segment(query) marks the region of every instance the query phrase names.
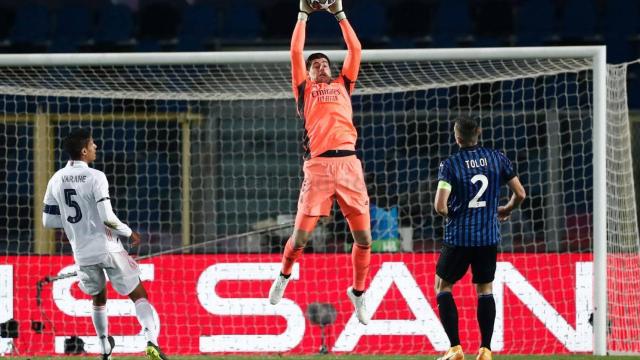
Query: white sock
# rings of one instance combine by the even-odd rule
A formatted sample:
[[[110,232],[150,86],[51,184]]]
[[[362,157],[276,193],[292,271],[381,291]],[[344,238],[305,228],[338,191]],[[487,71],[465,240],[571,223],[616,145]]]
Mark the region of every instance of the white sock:
[[[135,306],[137,317],[144,331],[146,339],[156,345],[158,345],[158,338],[160,327],[159,320],[157,317],[154,307],[150,304],[146,298],[140,298],[135,302]]]
[[[106,306],[95,306],[95,304],[92,308],[92,319],[97,335],[102,347],[102,353],[107,354],[111,352],[111,347],[109,343],[107,338],[108,334],[108,320]]]

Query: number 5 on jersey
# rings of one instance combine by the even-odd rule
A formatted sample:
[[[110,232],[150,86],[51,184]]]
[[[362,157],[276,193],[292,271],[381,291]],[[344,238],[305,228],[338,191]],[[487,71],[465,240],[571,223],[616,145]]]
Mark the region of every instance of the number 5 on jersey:
[[[79,222],[82,218],[82,214],[81,209],[78,203],[72,199],[72,196],[77,195],[76,190],[74,189],[64,189],[65,201],[66,205],[75,209],[76,213],[74,217],[69,216],[67,217],[67,221],[71,223],[75,223]]]

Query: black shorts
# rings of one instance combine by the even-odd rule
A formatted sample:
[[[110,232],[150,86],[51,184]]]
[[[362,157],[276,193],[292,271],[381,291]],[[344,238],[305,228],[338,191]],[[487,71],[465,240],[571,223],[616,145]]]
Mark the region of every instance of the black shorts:
[[[490,283],[494,280],[496,268],[497,254],[497,245],[474,247],[465,247],[443,244],[439,258],[436,267],[436,274],[442,279],[452,284],[460,280],[466,273],[470,265],[473,277],[472,282],[476,284]]]

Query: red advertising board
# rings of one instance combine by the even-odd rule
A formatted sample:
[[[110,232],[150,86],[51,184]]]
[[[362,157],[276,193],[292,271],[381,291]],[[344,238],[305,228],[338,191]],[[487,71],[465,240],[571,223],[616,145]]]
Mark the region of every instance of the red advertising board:
[[[273,307],[266,299],[271,280],[279,269],[280,255],[233,254],[215,255],[175,255],[161,256],[141,262],[142,276],[151,302],[157,310],[161,323],[160,345],[170,354],[281,352],[316,353],[321,345],[320,327],[307,319],[306,312],[309,305],[316,302],[329,304],[337,310],[335,323],[326,327],[328,350],[335,353],[421,354],[440,352],[449,345],[438,321],[434,290],[434,271],[438,253],[419,254],[380,254],[372,258],[367,302],[373,319],[368,326],[358,325],[346,293],[352,277],[350,254],[331,255],[307,254],[303,256],[281,303]],[[592,306],[592,258],[590,254],[500,254],[494,289],[498,316],[492,347],[499,353],[555,353],[592,352],[592,330],[589,322]],[[80,291],[74,278],[43,285],[41,312],[36,303],[36,283],[43,278],[72,270],[73,258],[64,256],[0,257],[0,303],[0,322],[13,318],[19,322],[19,336],[13,343],[22,356],[62,353],[64,339],[74,335],[89,339],[94,335],[89,298]],[[116,352],[136,352],[141,345],[140,327],[130,301],[118,295],[108,286],[109,330],[119,343]],[[479,345],[475,291],[467,274],[454,288],[454,296],[459,309],[461,339],[464,348],[473,354]],[[31,322],[43,322],[44,330],[36,333]],[[91,340],[87,340],[87,351],[92,352]]]

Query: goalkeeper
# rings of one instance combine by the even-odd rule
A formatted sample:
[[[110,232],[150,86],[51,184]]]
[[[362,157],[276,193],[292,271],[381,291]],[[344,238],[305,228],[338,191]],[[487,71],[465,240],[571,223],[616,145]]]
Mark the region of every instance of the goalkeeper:
[[[291,42],[292,86],[299,116],[304,122],[303,147],[305,151],[304,178],[301,188],[295,225],[293,233],[285,245],[281,271],[271,288],[269,294],[270,303],[275,305],[281,300],[295,262],[301,255],[320,217],[328,215],[336,198],[355,240],[352,250],[353,283],[346,293],[354,305],[358,320],[363,324],[368,324],[368,318],[365,305],[365,281],[369,270],[371,241],[369,201],[360,160],[356,157],[355,144],[358,136],[352,120],[351,96],[360,67],[361,45],[343,10],[341,0],[336,0],[327,10],[334,15],[342,31],[348,50],[341,72],[333,80],[329,58],[323,53],[314,53],[304,60],[303,51],[307,19],[314,10],[308,5],[307,0],[301,0],[297,21]]]

